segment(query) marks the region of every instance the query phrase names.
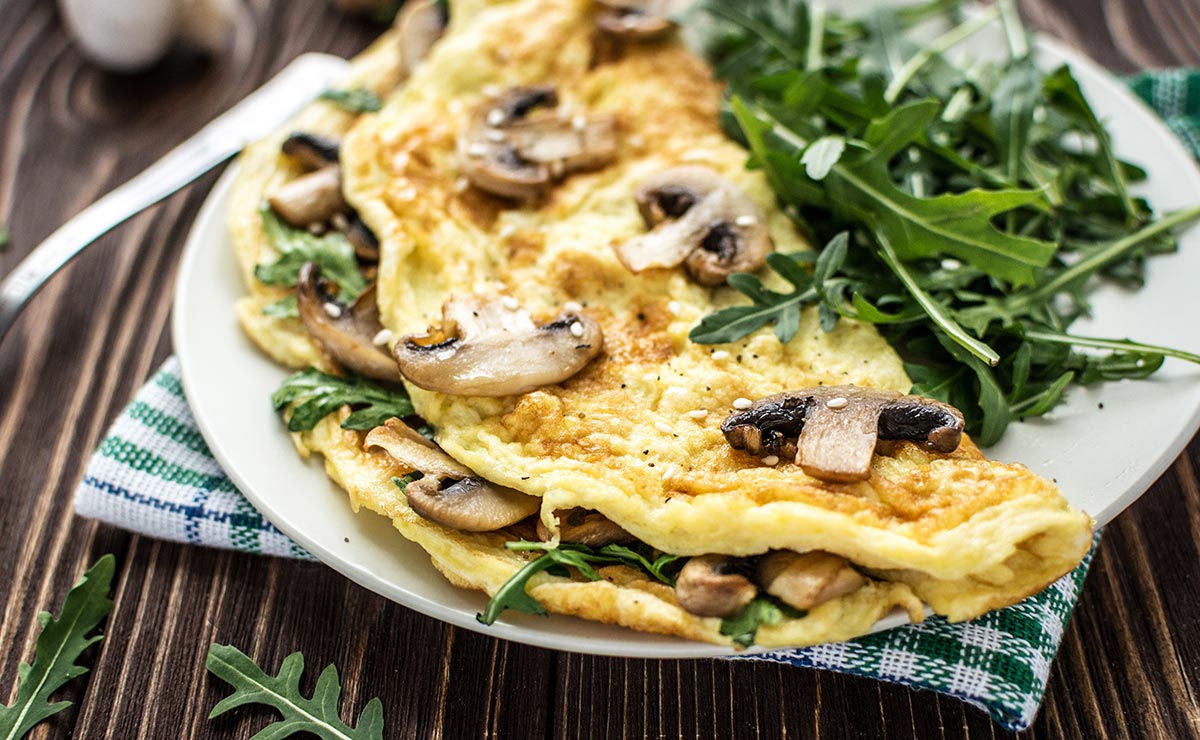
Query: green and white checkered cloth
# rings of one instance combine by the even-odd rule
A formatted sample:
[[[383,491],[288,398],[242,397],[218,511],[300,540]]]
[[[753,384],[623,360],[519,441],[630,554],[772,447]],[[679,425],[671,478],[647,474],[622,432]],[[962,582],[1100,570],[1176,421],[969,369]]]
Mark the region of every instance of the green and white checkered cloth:
[[[157,538],[244,551],[310,559],[310,555],[272,525],[242,497],[213,459],[192,417],[179,380],[177,362],[172,358],[154,375],[116,421],[90,461],[74,501],[79,514]],[[738,658],[841,671],[951,695],[984,709],[1003,727],[1019,730],[1030,726],[1042,699],[1050,669],[1091,560],[1091,553],[1079,567],[1040,594],[967,623],[951,624],[939,617],[847,642]],[[1200,75],[1177,71],[1144,74],[1130,81],[1134,89],[1157,109],[1174,131],[1200,156]]]

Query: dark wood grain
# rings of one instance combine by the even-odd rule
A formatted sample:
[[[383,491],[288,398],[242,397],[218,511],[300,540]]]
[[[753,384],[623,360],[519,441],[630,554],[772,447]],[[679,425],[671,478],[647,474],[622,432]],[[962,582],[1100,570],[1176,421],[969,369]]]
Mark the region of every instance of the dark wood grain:
[[[178,250],[215,172],[116,229],[50,284],[0,347],[0,700],[6,700],[20,660],[31,655],[36,612],[56,604],[77,575],[101,553],[114,552],[119,562],[116,605],[91,673],[62,692],[77,705],[41,727],[34,737],[116,738],[248,738],[269,719],[266,711],[244,710],[210,722],[205,716],[227,690],[204,672],[204,654],[212,641],[236,644],[272,670],[291,651],[302,650],[309,664],[308,688],[321,666],[335,662],[343,676],[345,714],[357,713],[371,696],[383,699],[389,737],[988,738],[1007,736],[977,710],[945,697],[847,676],[750,662],[622,660],[556,653],[504,642],[435,622],[367,592],[320,565],[192,548],[148,540],[74,517],[70,505],[72,491],[105,427],[171,347],[167,323]],[[250,1],[231,54],[212,64],[179,53],[149,73],[112,76],[87,65],[67,41],[49,0],[0,1],[0,222],[10,224],[14,245],[0,257],[1,273],[68,216],[147,165],[306,49],[349,55],[364,47],[376,30],[330,11],[320,0]],[[1052,673],[1049,694],[1030,738],[1200,738],[1200,442],[1194,441],[1166,475],[1109,529]],[[1066,40],[1118,71],[1200,62],[1200,6],[1192,0],[1027,0],[1023,8],[1033,24]]]

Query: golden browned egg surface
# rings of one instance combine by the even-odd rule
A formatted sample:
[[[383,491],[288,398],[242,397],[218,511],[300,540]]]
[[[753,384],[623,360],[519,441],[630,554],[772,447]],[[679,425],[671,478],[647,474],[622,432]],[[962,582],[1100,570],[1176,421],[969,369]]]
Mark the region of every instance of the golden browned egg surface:
[[[772,466],[729,446],[719,428],[738,398],[755,399],[798,387],[851,384],[907,392],[911,386],[896,355],[873,328],[845,320],[827,334],[808,310],[795,339],[782,346],[767,329],[729,346],[702,346],[687,340],[688,330],[714,309],[740,301],[733,290],[699,287],[681,267],[632,273],[617,260],[612,246],[646,231],[632,194],[647,177],[680,164],[703,164],[733,181],[764,211],[777,251],[807,249],[760,174],[744,169],[746,153],[722,133],[717,117],[721,90],[705,64],[673,40],[613,44],[596,33],[592,0],[471,0],[452,4],[450,32],[380,112],[355,122],[342,146],[345,195],[382,242],[377,292],[383,324],[397,337],[427,331],[450,295],[493,294],[512,297],[536,319],[550,320],[573,301],[603,329],[604,351],[568,381],[514,397],[470,399],[409,388],[417,411],[435,427],[437,441],[450,455],[487,479],[543,498],[542,520],[554,530],[553,511],[577,506],[599,511],[654,548],[677,554],[760,554],[772,549],[824,550],[845,556],[875,578],[868,586],[758,633],[762,645],[809,644],[859,635],[896,607],[919,619],[925,604],[955,620],[969,618],[1037,591],[1078,563],[1090,543],[1091,519],[1070,508],[1056,487],[1023,467],[986,460],[969,441],[947,456],[899,442],[874,458],[868,481],[837,485],[810,478],[788,460]],[[615,115],[620,143],[617,161],[593,172],[569,174],[543,201],[522,205],[487,195],[463,181],[455,144],[475,109],[502,89],[553,84],[567,113]],[[382,453],[363,451],[361,435],[341,430],[332,417],[297,440],[303,449],[324,453],[330,474],[349,491],[352,502],[391,517],[402,534],[423,546],[452,583],[493,593],[528,557],[503,549],[508,533],[463,534],[413,515],[389,477],[405,472]],[[530,592],[552,611],[697,639],[724,642],[717,619],[696,617],[680,609],[671,589],[629,569],[614,566],[596,583],[539,575]],[[265,299],[250,298],[241,315],[253,338],[278,360],[295,365],[324,363],[296,325],[250,318]],[[243,163],[242,192],[261,194],[288,175],[285,164],[254,151]],[[244,265],[271,258],[247,214],[232,220]]]

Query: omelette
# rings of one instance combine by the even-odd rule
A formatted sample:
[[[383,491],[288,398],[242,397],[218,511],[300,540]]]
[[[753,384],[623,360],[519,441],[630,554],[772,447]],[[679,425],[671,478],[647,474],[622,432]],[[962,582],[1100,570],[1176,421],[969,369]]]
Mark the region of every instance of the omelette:
[[[687,332],[712,311],[739,302],[726,276],[761,270],[766,254],[809,249],[761,174],[745,167],[747,155],[719,126],[720,86],[705,63],[682,45],[668,22],[635,4],[585,0],[463,0],[451,3],[448,28],[418,64],[404,57],[404,27],[385,35],[356,60],[346,87],[367,87],[385,99],[381,111],[354,116],[318,101],[276,136],[246,149],[230,212],[231,231],[248,290],[235,310],[250,339],[284,366],[373,378],[411,400],[411,414],[363,423],[362,411],[333,406],[292,433],[301,455],[318,454],[353,506],[389,517],[401,535],[421,546],[451,583],[495,596],[517,585],[537,609],[702,641],[744,645],[728,624],[764,602],[777,607],[752,635],[758,646],[800,646],[855,637],[896,610],[919,622],[929,609],[957,622],[1034,594],[1077,565],[1091,543],[1092,520],[1070,507],[1056,486],[1021,466],[988,460],[961,431],[961,414],[937,402],[905,396],[912,384],[895,352],[871,326],[847,320],[824,332],[814,308],[802,311],[796,336],[785,344],[764,329],[728,346],[694,344]],[[261,269],[282,259],[260,205],[266,198],[276,216],[309,233],[363,229],[377,247],[335,285],[331,265],[306,264],[294,278],[300,287],[263,284]],[[641,568],[630,557],[595,560],[596,568],[530,568],[548,550],[602,552],[615,546],[669,567]],[[302,213],[289,215],[282,193],[301,178],[338,202],[299,198]],[[295,294],[299,316],[269,309]]]

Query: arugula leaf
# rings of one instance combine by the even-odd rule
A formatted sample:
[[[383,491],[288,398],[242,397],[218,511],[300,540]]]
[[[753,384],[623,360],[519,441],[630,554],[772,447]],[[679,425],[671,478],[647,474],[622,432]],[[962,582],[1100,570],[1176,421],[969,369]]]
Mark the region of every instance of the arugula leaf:
[[[383,740],[383,705],[377,697],[367,703],[359,717],[357,728],[351,727],[340,719],[338,707],[341,691],[337,669],[330,663],[318,677],[312,699],[304,698],[299,684],[304,668],[304,657],[297,651],[284,658],[278,676],[269,676],[250,658],[233,646],[214,644],[210,647],[206,660],[207,671],[234,687],[235,692],[218,703],[209,714],[210,720],[235,708],[250,704],[262,704],[276,709],[283,719],[268,726],[254,736],[262,738],[280,738],[303,732],[310,733],[326,740]]]
[[[10,238],[11,238],[9,229],[4,224],[0,224],[0,251],[6,249],[10,244]]]
[[[352,303],[369,284],[360,271],[353,247],[342,233],[334,231],[318,236],[291,226],[282,221],[267,204],[259,209],[268,242],[280,253],[275,262],[256,265],[255,276],[261,283],[272,285],[295,286],[304,263],[314,262],[320,267],[322,276],[339,286],[338,298],[345,303]],[[272,310],[283,313],[288,307],[284,305]]]
[[[1035,67],[1014,0],[959,22],[949,0],[849,19],[799,0],[781,0],[738,6],[716,0],[699,0],[697,22],[688,24],[730,93],[723,121],[730,136],[749,148],[748,167],[762,169],[780,202],[817,242],[830,242],[817,258],[774,254],[767,265],[793,287],[781,292],[760,276],[733,275],[727,283],[748,297],[750,304],[730,306],[704,318],[689,334],[697,343],[729,343],[772,324],[781,342],[794,338],[804,306],[816,306],[823,330],[832,330],[841,316],[875,324],[904,360],[915,392],[943,399],[964,411],[968,432],[985,445],[995,443],[1011,421],[1047,413],[1077,384],[1147,377],[1169,356],[1196,362],[1196,355],[1124,340],[1082,338],[1069,333],[1072,323],[1090,312],[1089,294],[1105,280],[1133,290],[1142,286],[1147,258],[1177,250],[1175,232],[1200,218],[1200,207],[1155,218],[1145,200],[1131,195],[1128,184],[1145,178],[1143,169],[1117,159],[1108,134],[1067,67],[1044,74]],[[1006,61],[968,60],[959,66],[945,53],[998,17],[1011,49]],[[917,42],[905,29],[941,14],[945,31],[930,42]],[[850,235],[835,251],[833,238],[845,231]]]
[[[753,644],[758,630],[762,625],[775,625],[789,618],[802,618],[808,614],[804,611],[797,610],[771,597],[759,595],[734,616],[723,619],[720,626],[720,633],[730,637],[735,644],[744,648]]]
[[[372,91],[363,87],[357,87],[348,89],[328,89],[320,94],[319,99],[332,103],[348,112],[358,114],[369,112],[378,112],[382,107],[382,100]]]
[[[574,568],[582,575],[592,581],[601,579],[593,565],[623,564],[644,571],[666,585],[673,585],[682,556],[658,553],[652,561],[644,554],[628,547],[611,544],[596,549],[582,544],[562,543],[555,549],[548,543],[523,541],[505,543],[508,549],[518,551],[539,551],[543,554],[526,564],[504,583],[490,599],[484,611],[475,617],[484,625],[492,625],[503,612],[511,609],[523,613],[543,615],[547,613],[543,606],[527,592],[529,581],[538,574],[551,568],[562,567]]]
[[[413,415],[414,411],[411,401],[402,387],[389,388],[360,377],[342,377],[326,374],[314,368],[291,375],[272,396],[272,403],[277,411],[294,404],[288,422],[288,430],[292,432],[308,431],[328,415],[347,405],[355,410],[340,424],[342,428],[353,430],[369,430],[381,425],[388,419],[395,417],[402,418]]]
[[[69,681],[86,673],[88,668],[75,663],[87,648],[103,639],[103,634],[88,634],[97,628],[111,610],[113,603],[108,595],[115,569],[115,557],[105,554],[86,572],[67,594],[57,619],[45,611],[37,616],[41,629],[36,642],[33,664],[22,663],[18,666],[16,696],[11,706],[0,705],[0,740],[17,740],[23,737],[37,724],[72,705],[69,701],[50,702],[51,695]]]
[[[262,309],[262,314],[268,316],[275,318],[299,318],[297,296],[293,294],[273,303],[269,304]]]
[[[408,485],[424,477],[424,474],[419,471],[414,471],[403,476],[391,478],[392,482],[400,489],[402,493],[406,491]]]

